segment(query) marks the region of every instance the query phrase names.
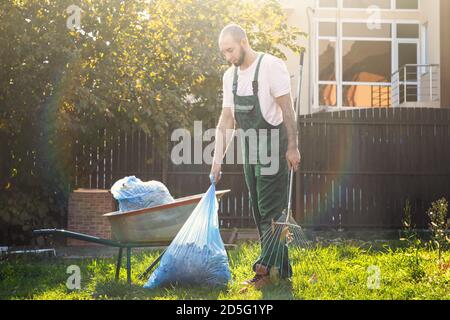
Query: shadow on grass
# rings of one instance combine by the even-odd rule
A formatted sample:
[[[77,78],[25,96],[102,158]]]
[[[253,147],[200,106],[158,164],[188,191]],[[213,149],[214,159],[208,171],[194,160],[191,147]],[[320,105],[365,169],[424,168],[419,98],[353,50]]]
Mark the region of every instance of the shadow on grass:
[[[149,289],[143,288],[143,284],[132,284],[130,285],[124,281],[105,281],[96,284],[93,294],[93,299],[122,299],[126,300],[143,299],[172,300],[197,300],[202,299],[217,300],[220,295],[228,293],[226,287],[219,288],[203,287],[193,287],[171,286],[153,289]]]
[[[47,291],[55,290],[62,285],[66,283],[67,277],[65,269],[60,260],[55,258],[50,260],[37,257],[18,257],[3,261],[0,265],[0,299],[33,299],[35,295],[40,295]]]
[[[282,281],[278,284],[275,284],[265,287],[261,290],[262,294],[262,299],[265,300],[291,300],[295,299],[294,297],[292,283],[287,281]]]

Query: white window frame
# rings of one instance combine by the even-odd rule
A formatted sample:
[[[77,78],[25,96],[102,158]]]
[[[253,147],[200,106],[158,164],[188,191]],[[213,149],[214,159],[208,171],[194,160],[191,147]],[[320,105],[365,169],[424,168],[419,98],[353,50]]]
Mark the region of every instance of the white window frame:
[[[315,51],[319,54],[319,44],[320,40],[326,40],[335,42],[335,73],[336,81],[325,81],[319,79],[319,65],[320,55],[318,54],[315,55],[315,64],[314,73],[317,85],[314,86],[314,100],[316,103],[318,108],[324,108],[322,107],[331,108],[335,108],[339,107],[339,92],[340,88],[339,83],[340,76],[339,69],[339,62],[338,64],[340,54],[339,41],[339,24],[337,24],[336,35],[335,37],[325,36],[320,36],[320,32],[319,25],[322,22],[330,22],[337,23],[337,20],[333,18],[322,18],[315,21],[315,26],[317,33],[315,44]],[[336,85],[337,92],[336,93],[336,106],[320,106],[319,95],[319,85]]]
[[[391,71],[394,70],[393,67],[394,54],[393,53],[393,44],[392,21],[383,19],[379,20],[380,24],[391,24],[391,37],[387,38],[388,37],[379,38],[381,37],[343,37],[343,27],[344,23],[367,23],[367,19],[341,19],[341,36],[339,40],[340,44],[340,60],[339,62],[341,70],[340,87],[340,93],[341,95],[339,99],[340,103],[339,106],[344,109],[357,108],[369,108],[367,107],[355,107],[345,106],[343,103],[343,87],[351,85],[366,85],[371,86],[375,85],[380,86],[391,86],[391,82],[359,82],[345,81],[342,79],[343,71],[343,41],[364,41],[387,42],[391,42]]]
[[[384,19],[380,19],[380,23],[391,25],[391,38],[367,37],[343,37],[343,23],[366,23],[367,19],[348,19],[326,18],[315,18],[314,25],[316,32],[315,43],[314,47],[316,53],[314,66],[313,70],[314,74],[314,100],[313,110],[319,110],[324,108],[337,111],[344,110],[363,109],[372,107],[351,107],[343,105],[343,86],[350,85],[370,85],[387,86],[391,87],[392,82],[356,82],[342,81],[343,64],[342,45],[344,40],[363,41],[391,41],[391,71],[393,72],[399,68],[398,63],[399,59],[398,54],[398,46],[402,43],[413,43],[417,45],[417,63],[421,62],[420,21],[416,20]],[[320,58],[319,51],[319,40],[332,40],[336,39],[335,62],[335,67],[336,81],[319,81],[319,62]],[[319,94],[319,85],[336,84],[337,106],[326,106],[320,105]],[[397,38],[397,24],[417,24],[419,27],[419,38],[415,39],[407,38]],[[322,22],[333,22],[337,24],[337,32],[336,37],[319,36],[319,24]],[[407,84],[416,85],[419,91],[419,81],[415,82],[407,82]],[[342,0],[338,0],[338,3],[342,4]],[[391,103],[392,101],[392,93],[391,95]]]
[[[417,52],[416,54],[417,58],[417,64],[420,64],[422,60],[421,53],[421,47],[420,36],[421,25],[420,21],[414,20],[397,20],[395,24],[395,35],[396,45],[395,43],[396,51],[395,56],[397,57],[396,61],[396,65],[394,70],[399,70],[402,66],[398,65],[399,45],[402,44],[415,44]],[[418,38],[397,38],[397,24],[417,24],[419,27],[419,33]],[[420,86],[420,75],[417,71],[417,77],[416,81],[406,81],[406,85],[412,85],[417,87],[417,94],[419,95],[421,89]],[[400,84],[404,84],[404,81],[399,83]]]
[[[420,36],[421,56],[421,64],[426,65],[430,64],[430,52],[429,54],[430,45],[429,40],[430,42],[429,31],[429,23],[428,21],[420,25]],[[426,69],[425,71],[422,72],[422,75],[427,73]]]
[[[320,0],[316,0],[315,3],[315,8],[321,10],[341,10],[357,12],[365,11],[368,9],[366,8],[344,8],[343,5],[343,0],[337,0],[337,7],[321,7],[319,3],[320,3]],[[396,6],[396,0],[391,0],[390,3],[390,8],[380,8],[380,11],[389,12],[387,11],[406,12],[416,12],[421,11],[421,4],[422,0],[418,0],[418,8],[416,9],[397,9]]]

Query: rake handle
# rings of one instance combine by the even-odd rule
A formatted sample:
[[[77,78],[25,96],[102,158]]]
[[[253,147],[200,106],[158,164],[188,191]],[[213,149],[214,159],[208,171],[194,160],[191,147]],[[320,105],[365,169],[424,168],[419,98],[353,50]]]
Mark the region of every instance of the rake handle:
[[[296,106],[296,114],[295,118],[296,128],[297,126],[297,119],[300,109],[301,88],[303,75],[304,55],[304,51],[303,49],[300,53],[300,54],[299,77],[297,89],[298,97],[297,95]],[[290,220],[291,212],[292,193],[293,183],[294,173],[294,169],[290,169],[289,180],[289,188],[288,207],[286,221],[286,223]]]

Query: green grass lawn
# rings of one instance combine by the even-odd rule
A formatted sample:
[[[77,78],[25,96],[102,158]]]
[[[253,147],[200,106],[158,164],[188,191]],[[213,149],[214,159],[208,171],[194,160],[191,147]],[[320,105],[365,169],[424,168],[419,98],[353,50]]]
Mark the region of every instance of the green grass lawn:
[[[376,249],[369,247],[362,248],[350,243],[322,247],[309,251],[306,257],[303,252],[294,256],[292,284],[282,283],[260,291],[251,289],[245,293],[239,293],[241,281],[252,277],[251,265],[259,250],[257,243],[245,243],[230,252],[230,264],[233,282],[225,288],[188,288],[174,287],[151,290],[141,288],[147,280],[137,280],[138,275],[158,256],[158,252],[144,252],[133,254],[132,258],[133,274],[131,287],[126,282],[126,270],[122,269],[120,282],[114,282],[115,266],[115,259],[45,259],[39,258],[17,259],[0,262],[0,299],[182,299],[450,299],[450,270],[438,262],[437,252],[424,249],[419,250],[419,265],[415,264],[414,251],[403,248],[392,249],[387,246]],[[65,285],[70,274],[66,273],[67,269],[71,264],[80,266],[82,280],[80,290],[69,290]],[[379,287],[370,289],[368,283],[375,284],[376,270],[379,270]],[[314,255],[314,261],[321,264],[325,272],[318,272],[310,258]],[[450,262],[450,252],[444,252],[443,257],[445,261]],[[311,276],[315,271],[318,275],[317,281],[311,280]]]

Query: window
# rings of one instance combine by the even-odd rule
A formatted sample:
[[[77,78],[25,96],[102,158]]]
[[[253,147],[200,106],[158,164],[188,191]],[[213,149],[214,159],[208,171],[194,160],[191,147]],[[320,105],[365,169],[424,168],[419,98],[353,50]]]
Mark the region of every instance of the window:
[[[396,0],[396,9],[416,10],[418,10],[419,6],[419,0]]]
[[[316,0],[318,8],[340,9],[361,10],[366,10],[372,7],[377,7],[383,10],[419,10],[419,0]]]
[[[398,59],[400,68],[407,64],[417,64],[418,62],[417,49],[417,44],[415,43],[399,43],[398,49],[399,51],[399,55]]]
[[[319,0],[319,7],[324,8],[337,8],[338,6],[337,0]]]
[[[319,85],[319,105],[323,106],[327,106],[336,107],[337,105],[337,85],[333,84],[322,84],[324,85]]]
[[[419,40],[421,29],[418,23],[380,21],[376,26],[369,25],[363,20],[354,20],[344,19],[340,22],[324,19],[317,22],[318,34],[316,48],[316,78],[318,82],[315,92],[314,100],[322,107],[392,107],[392,95],[391,80],[393,68],[397,69],[406,64],[419,64]],[[413,68],[407,71],[407,93],[408,101],[412,100],[417,96],[418,84],[418,77],[417,70]],[[366,1],[343,1],[344,5],[363,3]],[[406,81],[400,78],[401,83]]]
[[[336,48],[336,41],[326,40],[319,40],[319,80],[324,81],[336,81],[336,75],[335,70],[336,68],[335,64]]]
[[[390,9],[391,7],[391,0],[343,0],[343,8],[353,8],[366,9],[372,6],[376,6],[382,9]]]
[[[417,24],[398,24],[397,27],[397,38],[405,38],[418,39],[419,37],[419,25]]]
[[[337,24],[334,22],[321,22],[319,25],[319,36],[324,37],[336,37],[337,35]]]
[[[318,86],[318,97],[319,105],[335,107],[338,105],[337,80],[336,70],[337,62],[336,64],[337,54],[337,26],[336,22],[328,21],[323,21],[318,23],[319,35],[317,44],[318,56],[318,72],[317,76],[319,85]]]
[[[407,83],[406,96],[408,102],[412,102],[417,101],[418,83],[418,67],[410,66],[405,69],[401,70],[399,75],[401,85]],[[399,64],[399,69],[403,67],[408,64],[412,64],[413,65],[418,64],[418,43],[399,43],[398,48],[399,54],[398,58]],[[404,102],[404,98],[405,92],[400,92],[400,96],[401,98],[400,103]],[[403,90],[405,88],[400,88]]]
[[[348,41],[346,39],[343,43],[343,81],[356,82],[391,82],[391,42],[385,41]]]
[[[368,37],[387,38],[391,38],[391,25],[386,23],[374,25],[366,24],[368,23],[343,23],[343,37]]]
[[[389,86],[372,84],[370,85],[343,85],[343,105],[351,107],[390,107],[391,103],[391,87]]]

